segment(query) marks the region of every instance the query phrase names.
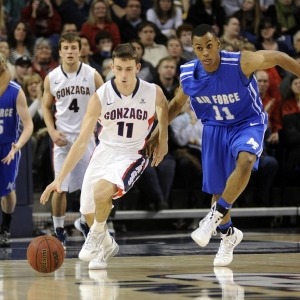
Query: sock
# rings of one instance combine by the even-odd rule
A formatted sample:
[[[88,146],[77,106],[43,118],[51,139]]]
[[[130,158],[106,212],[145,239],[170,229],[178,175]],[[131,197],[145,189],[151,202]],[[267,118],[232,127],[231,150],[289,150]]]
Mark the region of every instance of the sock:
[[[80,220],[82,223],[86,223],[86,220],[84,215],[82,214],[81,213]]]
[[[223,214],[224,217],[228,212],[229,210],[232,206],[233,205],[227,202],[226,202],[221,196],[217,202],[216,209],[216,210]]]
[[[104,247],[106,247],[112,244],[112,237],[108,231],[106,231],[106,233],[101,245]]]
[[[100,223],[95,220],[97,219],[95,219],[93,224],[90,229],[92,230],[90,231],[103,232],[106,230],[106,221]]]
[[[54,228],[55,229],[59,227],[64,228],[64,224],[65,216],[58,217],[52,216],[53,220],[53,224]]]
[[[5,232],[3,231],[9,232],[10,228],[11,221],[12,217],[12,214],[8,214],[2,211],[2,219],[1,232]]]
[[[221,224],[218,226],[222,234],[226,234],[228,231],[229,227],[232,227],[232,233],[234,232],[232,223],[231,219],[225,224]]]

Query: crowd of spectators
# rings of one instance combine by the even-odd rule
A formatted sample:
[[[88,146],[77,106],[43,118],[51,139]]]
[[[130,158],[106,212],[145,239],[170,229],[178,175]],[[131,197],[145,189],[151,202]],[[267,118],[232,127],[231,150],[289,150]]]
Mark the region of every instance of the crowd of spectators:
[[[2,0],[3,21],[0,25],[0,50],[6,55],[13,79],[22,86],[25,92],[35,125],[33,140],[33,169],[38,173],[41,165],[49,163],[49,156],[40,151],[49,151],[49,147],[45,141],[48,137],[43,121],[41,96],[42,92],[42,81],[48,73],[60,64],[57,44],[61,35],[67,32],[76,32],[82,37],[81,61],[92,66],[100,73],[105,82],[113,77],[110,67],[112,50],[120,43],[132,43],[141,55],[141,69],[137,76],[149,82],[158,84],[163,90],[168,101],[172,99],[179,85],[180,65],[196,58],[192,48],[191,34],[194,27],[203,23],[213,26],[221,42],[221,49],[232,51],[278,50],[286,53],[300,62],[300,10],[299,1],[293,0],[151,0]],[[288,74],[278,67],[256,72],[263,104],[269,115],[269,127],[266,134],[264,154],[260,160],[260,169],[250,182],[255,185],[256,191],[254,205],[272,205],[270,190],[279,171],[278,163],[284,161],[288,171],[299,185],[300,160],[300,79]],[[185,201],[186,207],[193,208],[200,206],[193,191],[195,186],[201,188],[201,122],[196,120],[191,110],[187,106],[180,116],[170,126],[170,145],[168,154],[157,170],[146,170],[142,177],[138,186],[149,192],[142,205],[143,208],[155,210],[172,207],[171,190],[176,184],[176,178],[180,178],[187,195]],[[280,146],[280,136],[284,137],[284,143],[286,159],[279,159],[276,149]],[[41,190],[48,181],[44,179],[37,188]],[[199,134],[198,139],[194,135],[195,131]]]

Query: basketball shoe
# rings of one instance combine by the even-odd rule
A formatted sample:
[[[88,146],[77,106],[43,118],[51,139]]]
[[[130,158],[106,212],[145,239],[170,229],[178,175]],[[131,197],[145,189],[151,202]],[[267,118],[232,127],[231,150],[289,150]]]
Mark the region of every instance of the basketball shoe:
[[[216,235],[216,230],[217,226],[221,223],[223,216],[223,214],[216,210],[216,201],[211,208],[211,211],[207,214],[205,218],[200,221],[199,226],[196,230],[192,232],[191,236],[194,241],[199,245],[204,248],[208,243],[209,242],[212,235]]]
[[[218,267],[222,266],[226,266],[232,262],[233,258],[233,251],[236,246],[242,241],[243,237],[243,232],[236,228],[229,227],[229,228],[226,234],[221,234],[221,243],[217,254],[214,260],[214,266]]]
[[[76,229],[80,231],[83,235],[86,241],[86,239],[90,229],[89,228],[87,224],[87,223],[82,222],[80,218],[76,219],[78,220],[75,220],[74,225]]]
[[[107,262],[109,259],[117,254],[119,250],[119,246],[115,241],[113,237],[111,237],[112,241],[111,245],[104,247],[101,245],[100,244],[99,250],[96,256],[93,260],[90,261],[89,265],[89,269],[92,270],[98,270],[105,269],[107,266]]]
[[[0,247],[10,247],[11,244],[10,233],[6,231],[4,231],[2,232],[1,230],[0,235]]]
[[[90,261],[95,258],[98,252],[100,246],[105,236],[106,232],[107,231],[102,232],[98,232],[90,230],[80,252],[78,256],[80,260],[86,261]]]
[[[215,275],[222,289],[222,299],[243,300],[244,298],[244,288],[241,286],[235,283],[233,277],[233,273],[231,269],[224,267],[215,267],[214,270]]]
[[[55,236],[62,244],[65,250],[66,250],[66,246],[67,238],[66,234],[64,230],[65,229],[61,227],[57,227],[55,230]]]

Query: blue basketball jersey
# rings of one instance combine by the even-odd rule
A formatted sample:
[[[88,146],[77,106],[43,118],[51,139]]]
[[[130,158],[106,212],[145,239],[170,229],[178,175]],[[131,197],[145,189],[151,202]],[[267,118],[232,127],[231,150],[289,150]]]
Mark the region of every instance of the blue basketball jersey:
[[[4,144],[9,143],[16,142],[19,136],[18,131],[20,119],[17,113],[16,104],[17,97],[20,87],[16,82],[10,81],[9,85],[3,94],[0,98],[0,144]]]
[[[267,124],[267,115],[263,110],[262,102],[260,98],[256,79],[253,74],[249,79],[244,75],[240,66],[240,62],[241,52],[236,52],[220,51],[220,66],[215,72],[211,73],[206,72],[198,58],[181,66],[181,73],[180,78],[183,90],[185,94],[190,96],[191,101],[191,105],[197,116],[197,118],[202,120],[203,124],[223,126],[232,126],[241,124],[247,122],[254,124]]]

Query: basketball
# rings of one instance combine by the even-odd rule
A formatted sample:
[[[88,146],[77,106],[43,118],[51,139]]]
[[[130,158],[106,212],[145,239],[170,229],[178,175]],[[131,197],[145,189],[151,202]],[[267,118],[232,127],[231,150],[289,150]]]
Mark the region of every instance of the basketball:
[[[35,270],[42,273],[50,273],[55,271],[60,268],[64,260],[65,255],[65,251],[60,241],[55,237],[47,235],[43,235],[36,238],[30,243],[27,249],[27,259],[31,267]]]

